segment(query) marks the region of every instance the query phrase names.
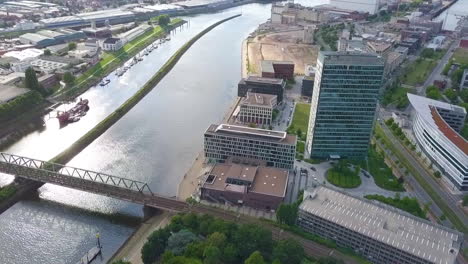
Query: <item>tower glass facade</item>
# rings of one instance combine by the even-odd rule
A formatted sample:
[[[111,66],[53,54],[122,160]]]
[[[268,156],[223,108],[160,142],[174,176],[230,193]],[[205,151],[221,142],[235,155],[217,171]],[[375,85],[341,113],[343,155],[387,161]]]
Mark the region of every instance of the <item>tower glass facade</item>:
[[[364,157],[367,153],[370,138],[374,122],[379,93],[381,89],[385,62],[382,57],[372,54],[341,52],[320,52],[317,61],[317,68],[311,105],[307,143],[307,152],[314,158],[328,158],[335,155],[344,158],[357,158]]]

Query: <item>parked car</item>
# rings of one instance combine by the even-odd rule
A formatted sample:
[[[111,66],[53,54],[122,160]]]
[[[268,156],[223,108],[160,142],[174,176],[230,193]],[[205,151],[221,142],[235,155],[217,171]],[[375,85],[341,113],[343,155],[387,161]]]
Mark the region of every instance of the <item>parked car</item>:
[[[312,171],[316,171],[315,167],[311,166],[310,168]]]

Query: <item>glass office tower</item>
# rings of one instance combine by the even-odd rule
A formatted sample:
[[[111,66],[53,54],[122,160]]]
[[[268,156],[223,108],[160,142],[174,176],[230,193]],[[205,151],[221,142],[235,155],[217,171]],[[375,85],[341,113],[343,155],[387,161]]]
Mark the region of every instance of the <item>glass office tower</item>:
[[[370,138],[374,122],[379,93],[382,85],[385,61],[382,57],[373,54],[342,52],[320,52],[317,61],[317,67],[314,84],[306,146],[308,154],[313,158],[328,158],[332,157],[349,158],[357,158],[364,157],[367,153]]]

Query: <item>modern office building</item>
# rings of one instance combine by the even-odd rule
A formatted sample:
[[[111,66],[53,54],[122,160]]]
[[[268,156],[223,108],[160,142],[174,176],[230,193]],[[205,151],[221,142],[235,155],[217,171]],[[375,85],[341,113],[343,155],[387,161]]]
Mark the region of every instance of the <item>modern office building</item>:
[[[277,99],[276,95],[263,94],[257,93],[247,92],[246,97],[242,98],[239,104],[239,111],[237,115],[238,121],[248,124],[252,123],[262,125],[270,125],[272,122],[273,109],[277,106]]]
[[[267,78],[287,79],[293,79],[294,77],[294,63],[291,61],[278,61],[268,60],[265,60],[261,61],[261,67],[262,77]]]
[[[265,78],[252,76],[248,76],[250,77],[241,80],[238,85],[238,97],[245,97],[249,91],[251,92],[258,93],[276,95],[278,102],[282,102],[284,90],[286,85],[286,83],[283,79]]]
[[[413,117],[413,132],[418,144],[425,154],[430,158],[445,177],[461,190],[468,190],[468,142],[459,133],[463,126],[467,114],[465,108],[419,96],[408,93],[408,98],[414,110],[412,115]]]
[[[309,122],[309,128],[306,145],[308,154],[314,158],[328,158],[332,156],[338,156],[342,158],[358,158],[366,156],[374,122],[378,100],[378,96],[380,91],[383,77],[385,60],[381,57],[374,54],[370,54],[343,52],[320,52],[317,61]]]
[[[341,9],[351,10],[361,12],[366,12],[370,14],[371,15],[377,14],[379,10],[380,4],[380,0],[330,0],[329,4],[333,6],[337,7]]]
[[[108,51],[116,51],[123,47],[124,43],[123,42],[120,38],[116,38],[112,37],[111,38],[107,38],[107,39],[103,41],[102,46],[103,50]]]
[[[269,167],[263,165],[256,162],[251,162],[244,159],[234,158],[225,164],[216,164],[205,177],[201,189],[201,198],[205,200],[222,203],[226,202],[237,205],[243,205],[258,209],[275,210],[284,199],[286,192],[288,180],[288,170]]]
[[[353,249],[357,253],[365,257],[376,264],[454,264],[460,249],[463,239],[463,234],[445,227],[417,217],[400,210],[375,201],[366,200],[348,195],[343,192],[331,189],[324,186],[320,186],[314,189],[307,189],[304,193],[304,199],[299,208],[297,224],[306,231],[334,241],[340,246]]]
[[[209,126],[204,135],[204,147],[205,157],[211,161],[220,162],[224,162],[231,157],[238,157],[265,161],[267,166],[281,168],[292,169],[294,165],[297,138],[293,135],[290,135],[285,132],[268,130],[255,128],[224,124],[216,125],[214,124]]]

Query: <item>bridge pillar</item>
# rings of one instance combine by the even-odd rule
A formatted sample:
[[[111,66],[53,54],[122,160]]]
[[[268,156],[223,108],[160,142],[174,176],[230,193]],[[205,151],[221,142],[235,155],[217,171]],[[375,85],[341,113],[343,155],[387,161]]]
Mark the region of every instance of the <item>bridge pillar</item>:
[[[146,205],[144,205],[143,208],[143,221],[145,221],[154,216],[158,214],[162,213],[162,210],[152,207],[150,207]]]

